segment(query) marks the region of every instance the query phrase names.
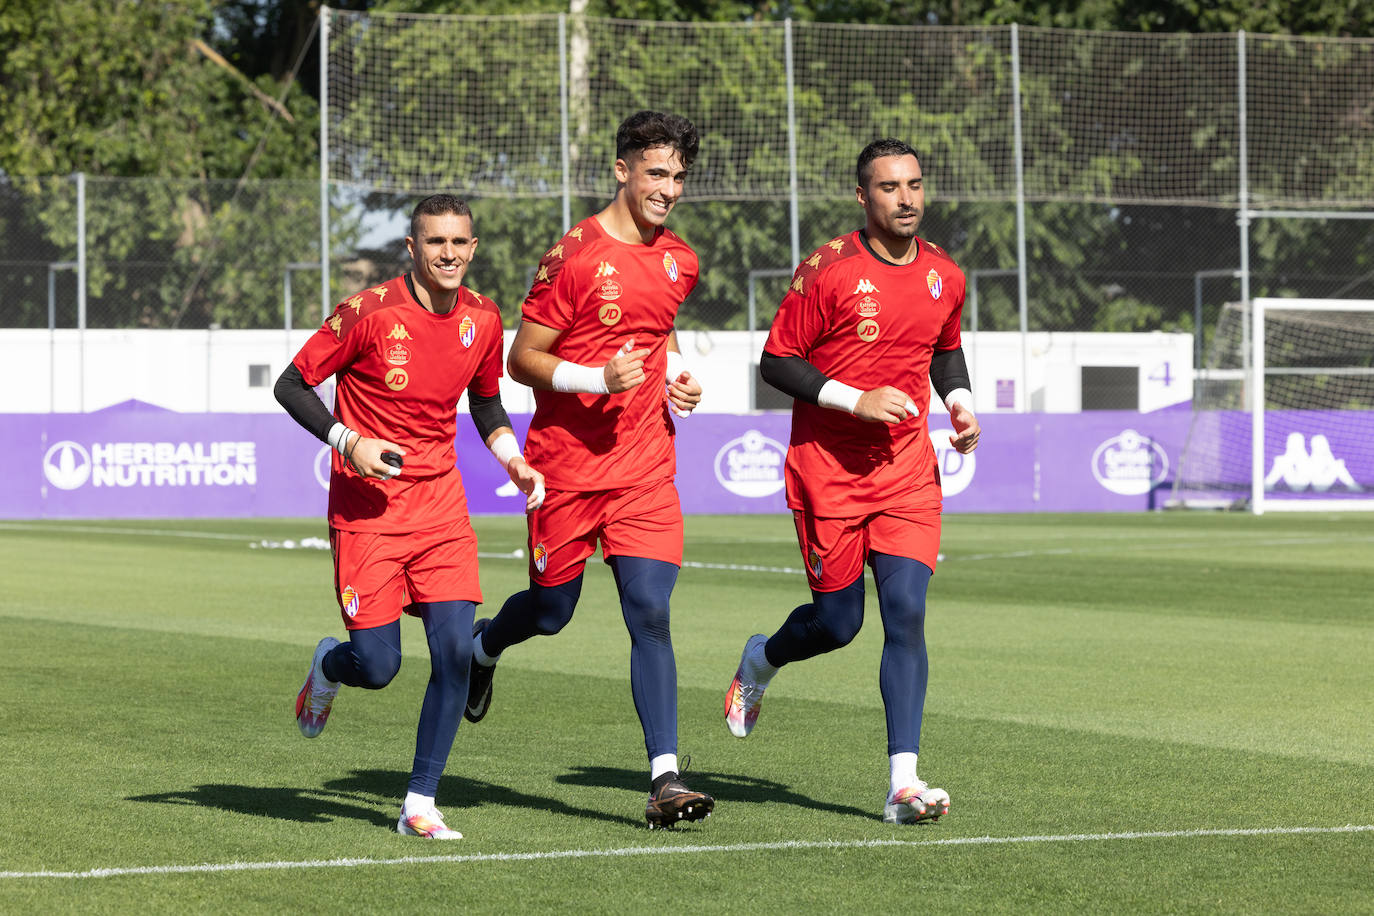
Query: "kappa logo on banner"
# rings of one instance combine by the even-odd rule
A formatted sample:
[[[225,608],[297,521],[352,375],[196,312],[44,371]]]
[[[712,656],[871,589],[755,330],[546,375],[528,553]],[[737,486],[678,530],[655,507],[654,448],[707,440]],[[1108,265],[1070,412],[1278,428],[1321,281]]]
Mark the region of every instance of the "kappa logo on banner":
[[[1101,443],[1094,452],[1091,461],[1092,471],[1099,484],[1111,492],[1123,495],[1143,495],[1164,481],[1169,469],[1167,452],[1158,443],[1132,429],[1125,429],[1120,434]]]
[[[729,492],[748,498],[764,498],[781,491],[785,484],[783,472],[787,447],[755,430],[749,430],[742,436],[728,442],[717,452],[714,462],[714,469],[717,480]]]
[[[1265,491],[1276,490],[1281,483],[1289,491],[1300,492],[1309,489],[1316,492],[1326,492],[1338,484],[1350,492],[1361,492],[1363,488],[1354,480],[1343,459],[1339,459],[1333,454],[1328,438],[1320,433],[1312,435],[1309,452],[1303,433],[1291,431],[1287,437],[1285,451],[1275,457],[1264,482]]]
[[[256,442],[111,442],[82,444],[65,439],[50,447],[43,457],[44,476],[50,485],[62,490],[75,490],[89,483],[95,487],[255,486],[257,482]]]
[[[935,451],[943,497],[951,497],[965,490],[972,483],[976,470],[976,458],[974,453],[961,454],[950,444],[950,437],[956,435],[952,429],[931,429],[929,435]]]

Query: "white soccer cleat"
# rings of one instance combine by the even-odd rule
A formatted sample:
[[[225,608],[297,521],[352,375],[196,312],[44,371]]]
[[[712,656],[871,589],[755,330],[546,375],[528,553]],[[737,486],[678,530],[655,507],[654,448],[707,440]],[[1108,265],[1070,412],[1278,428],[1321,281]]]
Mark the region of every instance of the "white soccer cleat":
[[[757,633],[746,642],[738,669],[725,697],[725,716],[728,728],[735,737],[744,738],[751,732],[758,718],[762,698],[767,685],[758,683],[747,674],[749,656],[756,646],[761,646],[767,641],[767,637]]]
[[[883,822],[891,824],[914,824],[926,821],[934,821],[949,812],[950,802],[949,794],[943,789],[930,787],[923,781],[918,780],[915,784],[898,790],[887,797],[883,813]]]
[[[432,808],[408,816],[403,809],[397,825],[397,832],[402,835],[418,836],[430,839],[445,840],[463,839],[461,833],[448,827],[437,809]]]
[[[316,648],[308,675],[298,695],[296,703],[296,719],[301,733],[309,739],[318,736],[326,725],[333,701],[339,690],[339,683],[327,680],[322,673],[322,657],[341,642],[333,637],[326,637],[320,641]]]

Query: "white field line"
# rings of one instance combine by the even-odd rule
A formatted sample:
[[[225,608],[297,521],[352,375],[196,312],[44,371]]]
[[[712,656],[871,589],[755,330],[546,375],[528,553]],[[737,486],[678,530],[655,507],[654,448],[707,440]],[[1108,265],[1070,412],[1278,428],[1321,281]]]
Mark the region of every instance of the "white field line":
[[[986,836],[914,841],[893,840],[797,841],[680,847],[628,847],[613,849],[579,849],[538,852],[459,855],[412,856],[389,858],[343,858],[324,860],[212,863],[185,865],[98,868],[84,871],[0,871],[0,879],[84,879],[128,876],[369,867],[439,863],[455,864],[629,857],[829,849],[1011,845],[1026,844],[1104,842],[1161,839],[1185,839],[1215,837],[1257,837],[1363,833],[1374,832],[1374,825],[1346,825],[1331,827],[1248,828],[995,837]]]

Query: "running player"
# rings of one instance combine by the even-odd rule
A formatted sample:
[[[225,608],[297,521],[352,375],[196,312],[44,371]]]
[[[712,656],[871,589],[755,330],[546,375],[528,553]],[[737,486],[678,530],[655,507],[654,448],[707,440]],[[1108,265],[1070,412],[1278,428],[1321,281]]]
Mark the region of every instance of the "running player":
[[[461,839],[435,807],[435,795],[466,701],[475,603],[480,603],[476,542],[455,457],[456,405],[466,389],[473,421],[490,450],[534,508],[543,496],[543,477],[523,459],[499,395],[503,336],[497,304],[461,285],[478,246],[468,205],[458,197],[444,194],[427,197],[415,207],[406,244],[414,265],[410,272],[345,300],[303,347],[276,383],[275,395],[297,423],[333,447],[328,510],[336,592],[349,642],[327,637],[320,641],[295,706],[297,723],[304,736],[314,738],[324,728],[340,684],[371,689],[386,687],[401,664],[400,621],[402,611],[422,618],[431,657],[431,674],[421,708],[413,767],[397,826],[398,833],[437,839]],[[337,379],[335,415],[331,415],[312,388],[331,376]]]
[[[959,335],[965,277],[944,251],[915,235],[924,211],[923,173],[915,151],[902,141],[887,139],[872,143],[858,156],[856,196],[866,215],[865,227],[822,245],[799,266],[773,323],[760,364],[764,379],[794,399],[792,430],[785,471],[787,492],[813,600],[795,609],[773,636],[755,635],[748,640],[724,705],[730,732],[743,739],[754,727],[765,687],[781,667],[848,645],[861,628],[864,606],[864,564],[873,568],[884,634],[879,679],[886,715],[890,777],[883,815],[888,823],[915,823],[948,813],[949,795],[917,778],[917,757],[928,671],[924,626],[926,590],[938,556],[942,499],[938,471],[925,415],[931,381],[947,407],[955,433],[950,442],[961,454],[973,451],[980,435]]]
[[[650,763],[650,791],[645,814],[651,828],[707,817],[715,804],[710,796],[686,788],[678,772],[676,670],[669,624],[669,599],[682,561],[683,521],[676,487],[673,411],[684,417],[700,402],[701,386],[684,367],[673,330],[676,311],[698,281],[698,257],[663,222],[679,199],[698,148],[698,135],[690,120],[674,115],[643,110],[624,121],[617,131],[616,195],[606,208],[577,224],[542,258],[508,359],[511,378],[535,388],[536,407],[525,445],[530,459],[546,473],[548,490],[543,507],[529,514],[530,587],[508,599],[494,619],[477,621],[466,718],[479,722],[490,708],[494,664],[507,648],[535,636],[556,634],[570,621],[580,594],[585,564],[599,542],[615,579],[631,640],[630,681]]]

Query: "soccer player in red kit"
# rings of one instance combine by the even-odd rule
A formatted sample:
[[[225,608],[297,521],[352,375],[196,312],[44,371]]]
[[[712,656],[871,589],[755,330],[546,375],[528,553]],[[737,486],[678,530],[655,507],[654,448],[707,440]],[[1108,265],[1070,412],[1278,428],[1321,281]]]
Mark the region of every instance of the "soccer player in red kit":
[[[795,609],[773,636],[754,635],[747,642],[725,702],[726,723],[736,737],[747,737],[756,722],[764,689],[780,667],[846,646],[857,635],[863,620],[865,562],[874,570],[884,635],[879,680],[886,714],[890,777],[883,818],[888,823],[913,823],[947,814],[950,796],[918,779],[916,764],[928,672],[924,627],[926,590],[938,556],[942,500],[937,463],[924,416],[932,382],[947,408],[955,433],[950,442],[961,454],[973,451],[980,436],[959,336],[965,277],[945,251],[915,235],[924,210],[922,172],[915,150],[901,141],[887,138],[868,145],[858,158],[856,195],[866,214],[865,227],[822,245],[798,267],[773,322],[760,365],[764,379],[794,399],[792,431],[785,470],[786,487],[813,600]]]
[[[650,762],[650,792],[645,815],[651,828],[704,818],[713,810],[713,798],[686,788],[678,774],[676,670],[669,625],[669,599],[682,561],[683,521],[676,488],[673,411],[684,417],[700,402],[701,386],[683,367],[673,328],[678,308],[698,281],[696,253],[662,224],[680,196],[699,145],[695,126],[680,116],[643,110],[624,121],[617,130],[616,195],[606,208],[577,224],[542,258],[508,359],[511,378],[535,388],[536,407],[525,445],[527,455],[547,476],[547,499],[529,515],[530,587],[508,599],[494,619],[477,621],[466,718],[478,722],[489,710],[495,661],[509,647],[535,636],[556,634],[570,621],[580,594],[585,563],[599,543],[614,576],[631,642],[630,680]]]
[[[322,731],[340,684],[378,690],[392,681],[401,664],[400,619],[403,611],[422,619],[431,656],[431,674],[421,709],[412,772],[396,829],[403,834],[439,839],[461,839],[435,808],[435,795],[466,701],[475,603],[480,603],[476,541],[455,456],[456,406],[466,390],[472,418],[488,447],[533,507],[543,498],[543,477],[523,459],[499,396],[503,335],[497,304],[461,285],[478,246],[467,203],[445,193],[423,199],[413,211],[407,246],[414,265],[410,272],[345,300],[302,348],[277,382],[276,398],[303,427],[333,447],[328,510],[336,592],[349,642],[327,637],[319,643],[295,707],[298,726],[307,738]],[[312,388],[331,376],[336,378],[335,414],[331,415]]]

